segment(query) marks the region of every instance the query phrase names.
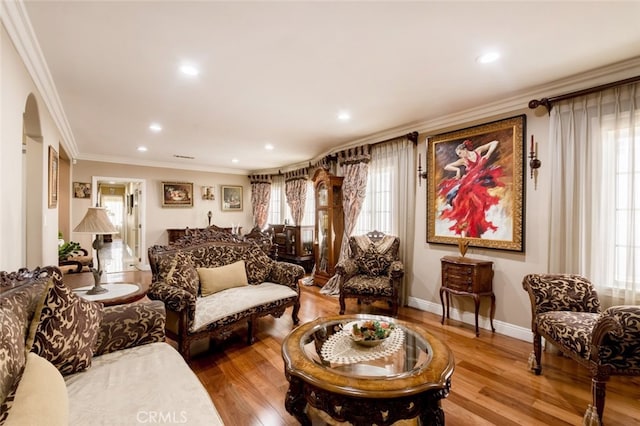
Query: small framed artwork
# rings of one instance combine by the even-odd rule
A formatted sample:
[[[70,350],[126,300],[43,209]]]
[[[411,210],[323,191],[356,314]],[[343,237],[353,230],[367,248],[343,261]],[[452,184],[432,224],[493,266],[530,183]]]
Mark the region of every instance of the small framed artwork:
[[[162,207],[193,207],[193,183],[177,182],[162,182]]]
[[[91,183],[77,182],[73,182],[73,190],[74,198],[80,198],[87,199],[91,197]]]
[[[221,186],[221,191],[222,195],[221,200],[221,211],[243,211],[243,186]]]
[[[427,195],[427,243],[457,244],[463,243],[470,246],[517,251],[524,251],[524,189],[523,166],[525,153],[524,146],[526,115],[522,115],[429,137],[427,143],[428,190]]]
[[[48,208],[56,208],[58,200],[58,183],[59,163],[58,165],[59,160],[57,151],[51,146],[49,146],[48,155]]]
[[[214,190],[214,186],[202,186],[202,199],[205,200],[215,200]]]

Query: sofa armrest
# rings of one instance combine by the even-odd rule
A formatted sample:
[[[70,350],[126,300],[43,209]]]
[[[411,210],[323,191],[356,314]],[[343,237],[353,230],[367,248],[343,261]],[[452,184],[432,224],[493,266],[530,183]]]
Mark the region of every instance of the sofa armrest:
[[[640,306],[630,305],[626,306],[614,306],[607,309],[599,316],[591,334],[591,358],[599,365],[607,365],[615,372],[622,372],[635,371],[635,374],[640,374]]]
[[[393,279],[402,278],[404,275],[404,266],[401,260],[394,260],[389,267],[389,277]]]
[[[350,258],[346,258],[336,264],[335,269],[335,273],[341,276],[343,281],[347,281],[359,272],[359,269],[355,260]]]
[[[103,318],[101,322],[94,355],[100,355],[132,347],[165,340],[165,322],[166,318],[164,304],[158,300],[146,303],[137,303],[103,307]]]
[[[304,276],[305,272],[302,266],[286,262],[274,261],[274,262],[267,280],[276,283],[287,286],[293,289],[299,293],[298,280]]]
[[[533,317],[541,313],[553,311],[564,311],[598,313],[600,312],[600,303],[596,292],[591,282],[585,278],[578,275],[568,274],[529,274],[524,277],[523,282],[523,287],[529,294],[531,302]]]
[[[167,309],[177,312],[181,312],[186,310],[195,312],[196,297],[188,291],[179,287],[170,285],[164,282],[160,281],[151,283],[147,296],[153,300],[159,300],[165,303]]]

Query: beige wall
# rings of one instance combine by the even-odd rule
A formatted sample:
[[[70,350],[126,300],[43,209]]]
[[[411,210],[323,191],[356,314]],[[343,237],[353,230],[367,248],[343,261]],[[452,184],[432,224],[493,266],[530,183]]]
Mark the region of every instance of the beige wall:
[[[507,112],[498,117],[488,117],[480,122],[488,122],[498,119],[523,114],[527,115],[525,142],[529,141],[532,133],[539,144],[539,157],[543,166],[539,169],[537,189],[534,189],[533,181],[530,177],[527,159],[524,180],[526,186],[524,228],[525,226],[525,253],[474,248],[468,250],[467,257],[494,261],[494,291],[496,295],[496,311],[494,323],[497,332],[528,340],[530,335],[530,305],[527,293],[522,289],[521,280],[526,273],[546,272],[548,263],[547,256],[548,236],[547,232],[549,220],[548,205],[550,192],[548,146],[549,119],[546,115],[536,116],[530,109]],[[440,259],[447,255],[458,256],[458,247],[426,243],[426,200],[427,185],[423,185],[416,188],[416,237],[414,243],[413,271],[409,272],[408,305],[441,314],[441,305],[439,290],[441,282]],[[467,323],[474,324],[473,314],[474,310],[473,299],[469,297],[453,297],[451,318],[460,319]],[[442,129],[421,129],[420,136],[419,153],[426,159],[425,135],[432,135],[452,130],[452,127]],[[481,301],[480,325],[489,328],[489,299],[484,297]],[[478,122],[460,123],[457,128],[462,128],[479,123]],[[481,336],[488,332],[482,329]]]
[[[25,221],[26,214],[25,209],[26,198],[24,157],[22,153],[23,117],[27,98],[31,92],[35,95],[39,111],[41,131],[43,138],[41,149],[43,154],[40,161],[43,172],[41,178],[41,188],[47,188],[47,152],[49,144],[59,151],[60,135],[39,93],[17,53],[3,25],[0,34],[0,194],[3,206],[0,210],[0,270],[16,270],[26,264]],[[38,252],[37,263],[42,265],[57,264],[58,209],[47,208],[47,194],[46,189],[35,205],[39,212],[42,232],[38,239],[41,243]]]
[[[243,232],[248,232],[252,226],[252,221],[249,180],[248,176],[152,167],[132,166],[114,163],[77,160],[76,164],[72,166],[72,181],[91,182],[93,176],[142,179],[146,184],[145,205],[143,223],[143,229],[146,247],[142,247],[143,263],[147,263],[146,248],[156,244],[167,244],[167,228],[206,227],[208,223],[207,212],[211,210],[213,215],[211,223],[223,227],[234,225],[241,225]],[[194,207],[162,207],[161,184],[163,182],[190,182],[194,184]],[[222,212],[220,202],[220,185],[236,185],[243,186],[243,210],[239,212]],[[72,229],[80,222],[87,208],[96,203],[92,199],[73,199],[72,200]],[[215,200],[201,200],[201,186],[213,186],[215,190]],[[90,244],[90,236],[75,233],[72,238],[82,244]]]

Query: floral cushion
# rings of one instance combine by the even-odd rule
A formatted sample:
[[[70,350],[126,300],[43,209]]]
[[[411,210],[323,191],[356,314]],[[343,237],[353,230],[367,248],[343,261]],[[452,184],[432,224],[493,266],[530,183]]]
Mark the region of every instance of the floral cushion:
[[[43,301],[37,306],[30,328],[26,348],[46,359],[50,362],[64,375],[84,370],[90,366],[102,315],[102,304],[85,300],[75,294],[60,281],[51,280],[45,291]]]
[[[30,288],[20,288],[22,289],[11,290],[11,296],[3,297],[1,301],[2,307],[0,310],[0,402],[3,402],[15,388],[23,368],[26,362],[26,356],[23,345],[26,338],[26,329],[25,324],[28,324],[30,311],[29,308],[29,302],[34,297]],[[44,288],[43,284],[40,289]]]
[[[364,253],[356,258],[356,263],[362,272],[370,276],[385,275],[392,261],[388,256],[379,253],[372,244]]]

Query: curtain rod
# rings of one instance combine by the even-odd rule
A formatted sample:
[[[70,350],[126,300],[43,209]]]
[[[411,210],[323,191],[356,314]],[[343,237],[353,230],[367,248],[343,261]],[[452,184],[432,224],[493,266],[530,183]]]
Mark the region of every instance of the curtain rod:
[[[547,110],[549,114],[554,104],[552,103],[598,92],[604,90],[620,86],[631,84],[640,81],[640,76],[637,76],[589,88],[580,90],[566,94],[548,98],[534,99],[528,102],[529,109],[534,109],[540,106],[544,106]]]

